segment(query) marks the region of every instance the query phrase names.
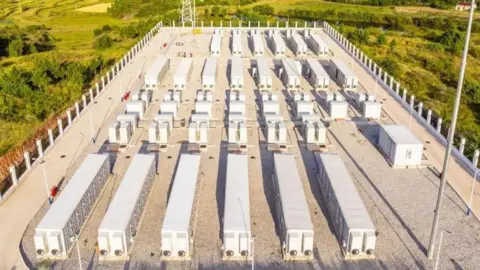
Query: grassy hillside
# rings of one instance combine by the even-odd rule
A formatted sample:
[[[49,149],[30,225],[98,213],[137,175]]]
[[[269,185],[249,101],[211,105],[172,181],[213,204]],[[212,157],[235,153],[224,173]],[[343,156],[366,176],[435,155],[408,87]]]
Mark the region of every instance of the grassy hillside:
[[[134,16],[115,17],[106,12],[111,3],[95,0],[42,0],[27,0],[17,1],[10,0],[0,2],[0,156],[4,154],[30,137],[49,119],[73,104],[81,95],[113,63],[132,47],[138,39],[157,21],[138,18]]]
[[[30,136],[45,121],[71,104],[114,60],[125,53],[143,31],[159,20],[178,20],[181,0],[115,0],[109,1],[87,0],[22,0],[22,11],[17,0],[8,0],[0,2],[0,156]],[[326,20],[335,26],[392,74],[417,97],[448,122],[451,112],[466,24],[466,12],[455,11],[451,8],[454,2],[447,0],[412,1],[388,0],[368,0],[356,1],[357,4],[310,0],[197,0],[197,20],[211,21],[229,20],[260,21],[316,21]],[[471,46],[459,127],[459,132],[468,137],[467,151],[472,151],[480,142],[480,26],[476,13]],[[7,84],[15,79],[22,83]]]

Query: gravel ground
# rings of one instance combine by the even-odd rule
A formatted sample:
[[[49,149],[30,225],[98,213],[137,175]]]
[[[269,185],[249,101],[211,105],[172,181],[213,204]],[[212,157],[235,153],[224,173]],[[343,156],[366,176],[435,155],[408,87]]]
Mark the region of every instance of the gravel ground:
[[[340,153],[379,233],[376,250],[377,259],[366,261],[343,261],[340,247],[333,233],[323,199],[316,181],[316,162],[313,154],[306,149],[292,122],[288,122],[290,146],[288,151],[295,155],[315,230],[314,257],[313,262],[282,262],[280,241],[275,224],[275,207],[272,190],[271,176],[273,167],[273,156],[266,148],[263,131],[256,122],[259,117],[257,97],[254,80],[249,74],[249,59],[245,59],[245,90],[249,125],[249,169],[251,222],[255,245],[255,268],[260,269],[431,269],[434,263],[426,258],[425,251],[428,241],[439,181],[436,171],[430,168],[418,169],[392,169],[375,146],[378,129],[378,123],[356,121],[333,124],[328,133],[330,144],[329,151]],[[127,151],[111,155],[114,160],[113,175],[107,184],[80,236],[80,245],[83,267],[89,269],[244,269],[252,267],[250,261],[222,262],[221,257],[222,236],[221,232],[223,211],[227,151],[226,134],[223,124],[225,105],[225,93],[228,88],[227,63],[229,56],[229,33],[225,33],[219,62],[217,88],[214,94],[213,118],[217,119],[209,133],[209,147],[202,154],[200,183],[197,195],[193,257],[191,261],[175,262],[165,262],[160,259],[161,238],[160,233],[170,188],[180,154],[186,152],[187,129],[175,128],[168,147],[165,152],[158,153],[158,176],[150,194],[132,251],[130,262],[99,262],[95,247],[98,227],[131,159],[126,157],[145,150],[142,143],[149,138],[145,128],[157,112],[164,94],[172,84],[172,76],[179,62],[177,55],[181,52],[193,52],[195,56],[193,75],[188,89],[199,89],[204,57],[207,57],[211,34],[184,35],[174,31],[156,38],[151,45],[160,47],[161,43],[181,40],[186,45],[168,47],[166,51],[156,50],[172,58],[170,71],[162,88],[154,93],[154,102],[148,110],[146,120],[141,122]],[[464,216],[465,206],[452,189],[447,186],[441,226],[444,233],[439,269],[476,269],[480,263],[479,256],[474,256],[480,252],[479,235],[480,224],[476,218]],[[28,265],[33,268],[36,264],[33,242],[34,229],[49,208],[45,203],[26,230],[20,246]],[[106,141],[108,123],[100,130],[98,143],[81,152],[66,174],[67,181],[89,152],[103,152],[106,146],[99,143]],[[282,112],[286,120],[291,118],[291,106],[286,100],[290,95],[279,90],[283,88],[279,79],[274,75],[274,91],[278,94]],[[188,119],[194,108],[195,90],[185,92],[178,118]],[[68,260],[46,263],[53,269],[76,269],[78,265],[76,252],[72,251]],[[107,119],[112,119],[124,109],[119,105]],[[149,67],[155,58],[146,54],[145,66]],[[140,87],[139,81],[129,84],[129,91]],[[328,115],[319,104],[315,110],[322,115]],[[247,41],[244,34],[244,50],[248,50]],[[308,89],[308,83],[304,80],[301,87]],[[351,115],[359,115],[355,109],[351,109]],[[339,87],[331,84],[332,90]],[[381,122],[392,122],[387,118]]]

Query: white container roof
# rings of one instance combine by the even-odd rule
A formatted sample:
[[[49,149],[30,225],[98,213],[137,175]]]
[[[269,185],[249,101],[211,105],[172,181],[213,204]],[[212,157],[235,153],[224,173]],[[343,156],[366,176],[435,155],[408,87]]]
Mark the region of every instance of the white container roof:
[[[317,78],[329,78],[329,76],[325,69],[322,66],[318,61],[317,59],[308,59],[306,60],[312,71],[315,74]]]
[[[139,198],[142,192],[147,177],[152,166],[155,166],[155,155],[136,154],[127,170],[119,187],[114,196],[100,225],[99,230],[126,230],[130,221]]]
[[[244,76],[243,65],[243,60],[239,58],[232,58],[231,61],[231,76],[234,77],[242,77]]]
[[[317,154],[321,161],[330,181],[332,189],[335,194],[338,204],[349,229],[370,229],[375,230],[375,226],[371,220],[368,212],[352,180],[350,175],[341,158],[338,154]]]
[[[333,63],[342,74],[346,77],[356,77],[355,73],[341,60],[339,59],[331,59],[331,63]]]
[[[222,39],[221,35],[216,34],[214,35],[213,35],[210,46],[211,50],[220,50],[221,44],[221,39]]]
[[[163,68],[167,63],[168,62],[168,58],[164,56],[159,56],[155,61],[150,68],[146,73],[145,76],[150,77],[157,77]]]
[[[176,71],[174,76],[177,77],[185,77],[187,76],[191,66],[193,62],[193,59],[191,58],[185,58],[183,59],[182,59]]]
[[[274,154],[275,173],[278,183],[279,191],[282,204],[282,209],[285,222],[287,229],[309,230],[313,230],[313,226],[301,179],[298,172],[296,161],[293,155],[279,154]]]
[[[302,38],[298,33],[296,33],[292,35],[292,37],[295,43],[296,43],[299,48],[302,47],[303,47],[304,50],[307,46],[303,39]]]
[[[410,145],[415,144],[423,145],[423,142],[418,139],[407,127],[400,125],[381,125],[381,127],[385,132],[397,145],[406,144]]]
[[[321,47],[328,47],[326,43],[319,35],[315,34],[311,34],[310,37]]]
[[[297,68],[295,62],[295,60],[288,58],[284,58],[280,61],[282,61],[282,65],[288,77],[292,77],[296,76],[299,77],[301,76],[300,73]]]
[[[205,62],[204,67],[202,74],[203,77],[215,77],[217,72],[217,60],[214,58],[207,58]]]
[[[250,231],[250,211],[249,188],[248,165],[248,156],[243,154],[228,154],[227,161],[226,183],[224,217],[224,230],[245,231]]]
[[[254,49],[262,49],[263,51],[263,44],[262,39],[260,34],[256,34],[252,35],[252,37],[254,45]]]
[[[256,60],[257,64],[258,72],[259,77],[271,77],[270,67],[268,66],[268,62],[266,58],[260,58]]]
[[[280,34],[276,34],[274,35],[273,36],[273,42],[274,42],[276,47],[281,48],[285,48],[285,44],[283,39],[281,35]]]
[[[85,193],[108,158],[108,155],[100,154],[89,154],[76,171],[63,190],[47,212],[37,227],[37,229],[63,230],[71,216],[77,207]]]
[[[196,189],[198,180],[198,176],[200,165],[201,156],[192,154],[182,154],[176,171],[172,189],[170,194],[165,217],[163,223],[162,230],[175,231],[188,231],[189,229]]]

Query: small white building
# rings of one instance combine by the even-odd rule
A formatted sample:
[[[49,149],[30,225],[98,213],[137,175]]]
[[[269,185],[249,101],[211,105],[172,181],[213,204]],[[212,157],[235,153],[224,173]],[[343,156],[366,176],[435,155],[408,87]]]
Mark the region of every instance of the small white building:
[[[300,100],[295,102],[295,114],[297,118],[301,118],[304,115],[313,115],[314,111],[314,104],[310,101],[309,101]]]
[[[153,122],[150,125],[148,130],[149,138],[149,143],[167,144],[171,133],[173,129],[173,115],[171,114],[160,114],[155,117]]]
[[[122,145],[126,144],[130,141],[133,131],[132,132],[132,127],[130,122],[121,122],[115,121],[110,124],[109,129],[109,142],[112,143],[122,144]]]
[[[371,119],[379,119],[381,118],[382,108],[382,103],[375,101],[364,101],[362,104],[362,111],[363,117]]]
[[[269,100],[265,100],[267,101],[263,101],[263,105],[262,108],[264,116],[271,114],[275,115],[280,114],[280,107],[278,102],[277,101]]]
[[[209,119],[210,117],[206,114],[193,114],[190,119],[190,123],[188,129],[189,143],[198,144],[207,144],[208,142]]]
[[[345,119],[348,117],[348,103],[345,101],[339,101],[333,100],[335,101],[330,101],[328,104],[329,108],[328,106],[329,113],[331,118],[340,120]]]
[[[148,108],[150,104],[152,99],[153,91],[151,90],[140,90],[132,93],[131,98],[131,100],[135,101],[140,100],[145,102],[146,109],[147,108]]]
[[[172,114],[175,120],[176,117],[177,119],[178,111],[178,102],[174,101],[163,101],[160,105],[160,113],[163,114]]]
[[[237,100],[241,101],[245,101],[245,96],[241,91],[237,90],[231,90],[228,97],[230,101]]]
[[[381,125],[379,131],[379,145],[392,167],[396,168],[413,166],[415,167],[421,165],[423,153],[423,142],[414,135],[407,127],[399,125]]]
[[[287,143],[287,129],[282,117],[281,116],[277,114],[278,115],[272,115],[267,117],[266,120],[266,135],[267,143],[270,144],[278,144],[283,145]]]
[[[188,82],[192,73],[193,69],[193,59],[191,58],[185,58],[183,59],[182,59],[173,77],[174,90],[186,90],[188,86]]]
[[[121,123],[127,122],[131,124],[132,132],[135,131],[138,126],[138,123],[139,119],[137,114],[121,114],[117,116],[117,121]]]
[[[145,102],[140,100],[130,100],[132,101],[127,101],[125,106],[127,115],[128,114],[136,114],[139,119],[143,119],[145,114]]]
[[[264,91],[261,91],[262,98],[262,102],[265,101],[278,101],[278,98],[277,94],[271,93],[273,92],[266,90],[262,90]]]
[[[338,59],[330,59],[330,72],[337,84],[341,86],[343,90],[348,91],[357,91],[358,78],[354,73],[342,60]]]
[[[173,101],[177,103],[177,107],[180,107],[180,105],[182,101],[182,91],[180,90],[170,90],[165,93],[164,96],[164,100],[162,101]]]
[[[247,144],[247,129],[246,120],[244,114],[237,113],[233,112],[230,112],[229,116],[228,135],[228,139],[229,143],[236,144],[244,145]]]
[[[246,106],[244,101],[236,100],[231,100],[229,104],[229,113],[240,114],[245,115],[246,111]]]
[[[212,102],[205,100],[200,100],[195,103],[195,113],[198,114],[206,114],[210,119],[212,112]]]
[[[320,117],[317,115],[302,115],[302,130],[304,138],[306,142],[306,143],[321,144],[326,144],[326,129],[325,125],[321,122]]]
[[[197,91],[196,101],[206,101],[213,102],[213,95],[212,91],[208,90],[201,90]]]

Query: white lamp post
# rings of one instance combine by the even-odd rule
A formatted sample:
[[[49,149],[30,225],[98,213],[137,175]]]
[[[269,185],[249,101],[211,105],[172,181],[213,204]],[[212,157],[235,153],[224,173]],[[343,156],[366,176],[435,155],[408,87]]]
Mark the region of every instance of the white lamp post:
[[[419,105],[419,104],[415,106],[412,106],[410,112],[409,125],[409,129],[411,129],[412,117],[414,109],[418,107]]]
[[[72,234],[70,237],[70,242],[74,243],[74,245],[76,241],[77,249],[78,259],[79,265],[79,269],[82,270],[82,266],[80,250],[79,245],[78,239],[78,235],[76,234]]]
[[[50,193],[49,189],[47,176],[46,172],[45,165],[44,165],[46,161],[43,158],[40,162],[41,165],[42,163],[42,168],[44,179],[46,190],[48,200],[51,205],[50,195]]]
[[[477,174],[480,170],[480,169],[477,169],[474,175],[472,182],[471,191],[468,206],[466,215],[469,216],[472,211],[471,209],[472,207],[472,203],[474,191],[476,182],[476,178]]]

